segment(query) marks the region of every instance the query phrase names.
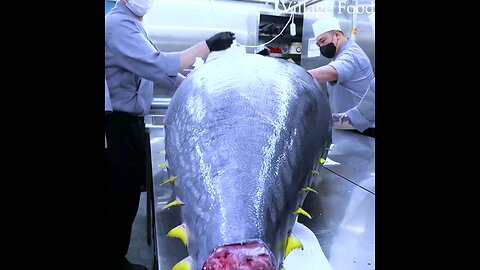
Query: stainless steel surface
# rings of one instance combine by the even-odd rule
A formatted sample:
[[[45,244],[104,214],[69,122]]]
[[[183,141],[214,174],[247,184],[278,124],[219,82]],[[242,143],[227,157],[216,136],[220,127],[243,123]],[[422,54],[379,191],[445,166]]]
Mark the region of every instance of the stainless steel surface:
[[[160,98],[158,97],[154,97],[151,108],[150,114],[153,115],[165,115],[167,108],[168,110],[168,106],[170,103],[171,97],[164,97]],[[160,122],[159,125],[162,125],[163,123],[164,122]]]
[[[278,4],[280,0],[222,0],[225,1],[233,1],[246,3],[253,3],[265,5],[271,5],[273,8],[278,5]]]
[[[283,1],[289,4],[285,10],[287,12],[291,12],[292,10],[301,12],[303,13],[305,7],[312,5],[316,2],[318,2],[319,1],[309,0],[303,0],[299,1]],[[288,7],[289,6],[291,7]]]
[[[156,115],[151,114],[144,117],[144,121],[146,125],[147,128],[158,128],[163,125],[164,114],[160,114]]]
[[[240,44],[249,45],[253,45],[256,35],[259,11],[263,9],[271,10],[273,8],[235,1],[187,1],[176,0],[172,1],[156,1],[151,10],[145,15],[143,23],[153,43],[157,46],[159,50],[166,52],[180,51],[186,49],[195,44],[208,38],[215,33],[222,31],[231,31],[235,33],[236,39]]]
[[[353,16],[353,12],[355,4],[355,0],[334,0],[332,1],[324,1],[308,6],[304,13],[304,22],[302,44],[303,42],[302,53],[301,66],[307,69],[311,69],[328,64],[331,60],[322,56],[312,57],[308,57],[309,40],[315,38],[311,24],[322,16],[335,16],[339,21],[344,34],[348,37],[352,36]],[[358,3],[359,6],[357,16],[357,28],[356,41],[365,52],[369,58],[371,62],[373,70],[375,71],[375,38],[372,27],[370,25],[368,17],[373,2],[373,7],[376,0],[359,0]],[[317,46],[314,44],[310,44],[311,48]]]
[[[333,144],[334,144],[329,153],[329,158],[334,161],[339,163],[341,165],[327,166],[327,169],[349,180],[374,194],[375,194],[375,188],[374,184],[375,174],[375,139],[370,137],[357,134],[350,131],[342,130],[334,130],[333,135]]]
[[[375,269],[375,176],[369,174],[374,173],[374,166],[364,168],[360,167],[356,170],[349,170],[343,167],[351,166],[354,162],[349,159],[350,154],[357,162],[374,165],[374,140],[365,136],[345,131],[334,130],[333,147],[329,157],[336,161],[343,161],[339,166],[327,166],[321,169],[320,174],[314,178],[313,188],[317,190],[320,194],[309,193],[304,203],[305,210],[311,214],[314,219],[299,218],[300,222],[304,224],[314,232],[333,270],[346,270]],[[167,178],[166,170],[158,166],[165,161],[164,156],[161,152],[164,148],[164,131],[162,125],[147,125],[150,133],[151,142],[154,210],[154,243],[158,269],[170,269],[176,263],[188,255],[186,249],[178,239],[166,237],[167,232],[180,223],[179,209],[174,207],[162,210],[163,206],[174,198],[171,186],[159,184]]]
[[[304,203],[304,209],[312,215],[312,220],[303,217],[299,218],[299,222],[304,224],[312,230],[316,236],[323,251],[333,269],[337,270],[375,269],[375,195],[335,174],[323,168],[314,181],[314,187],[320,194],[309,193]]]
[[[375,139],[349,131],[339,130],[333,130],[333,146],[327,157],[340,164],[326,165],[314,181],[314,187],[320,194],[309,194],[304,203],[305,209],[312,215],[313,219],[309,220],[302,217],[299,221],[303,223],[312,230],[317,237],[321,246],[333,269],[375,269]]]
[[[152,108],[156,108],[160,109],[164,108],[168,108],[169,103],[170,103],[171,98],[154,98],[152,104]]]
[[[154,255],[156,259],[156,265],[157,269],[170,269],[178,262],[188,255],[186,249],[179,239],[167,237],[167,232],[176,226],[181,223],[179,208],[173,207],[163,210],[162,207],[172,200],[173,192],[171,185],[160,185],[166,179],[167,173],[165,167],[159,167],[159,165],[165,162],[165,157],[161,152],[164,148],[164,130],[162,126],[149,127],[151,148],[152,164],[153,197],[154,213],[153,219],[154,225]]]
[[[370,10],[375,11],[374,5],[375,1],[373,0],[358,0],[357,15],[357,26],[356,38],[355,42],[362,48],[370,59],[373,70],[375,72],[375,36],[371,25],[368,17]],[[352,26],[353,24],[353,17],[348,11],[348,5],[355,6],[355,0],[351,0],[345,4],[347,5],[342,5],[341,12],[346,15],[352,19]],[[349,33],[351,33],[352,27],[350,27]],[[339,9],[340,12],[340,6]]]

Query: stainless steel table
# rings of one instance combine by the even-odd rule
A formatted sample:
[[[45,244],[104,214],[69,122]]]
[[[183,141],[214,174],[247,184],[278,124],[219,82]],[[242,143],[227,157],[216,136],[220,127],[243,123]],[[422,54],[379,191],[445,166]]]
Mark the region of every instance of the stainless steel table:
[[[374,171],[375,153],[375,139],[349,131],[335,130],[333,136],[333,146],[327,157],[340,164],[324,165],[314,182],[314,187],[320,194],[309,193],[304,203],[305,209],[313,216],[312,221],[304,217],[299,217],[299,222],[303,223],[314,232],[333,270],[339,269],[343,270],[356,269],[375,269],[375,175]]]
[[[299,222],[304,224],[314,232],[333,270],[375,269],[375,139],[349,131],[335,130],[333,134],[333,146],[329,154],[329,161],[314,180],[313,186],[319,194],[310,192],[304,203],[304,209],[312,215],[312,221],[299,215]],[[178,239],[165,236],[168,231],[181,223],[180,216],[180,208],[174,206],[163,211],[162,207],[174,199],[174,193],[171,185],[160,185],[167,177],[166,169],[158,166],[166,161],[162,152],[164,148],[164,129],[162,125],[162,116],[146,116],[147,130],[150,136],[152,175],[152,223],[155,260],[154,265],[155,269],[171,269],[173,265],[188,256],[186,249]]]

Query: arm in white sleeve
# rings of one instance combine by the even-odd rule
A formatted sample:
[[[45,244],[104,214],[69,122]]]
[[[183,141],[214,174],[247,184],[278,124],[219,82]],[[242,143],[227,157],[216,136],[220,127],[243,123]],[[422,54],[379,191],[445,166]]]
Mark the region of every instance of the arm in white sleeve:
[[[358,105],[344,113],[334,114],[333,115],[334,128],[343,129],[356,129],[363,132],[363,131],[372,126],[375,122],[375,78],[373,78],[366,93],[365,94]]]
[[[166,53],[158,51],[143,34],[134,23],[125,19],[120,23],[113,30],[107,45],[109,46],[116,57],[117,64],[126,69],[148,80],[159,83],[166,80],[174,81],[180,68],[180,53]]]

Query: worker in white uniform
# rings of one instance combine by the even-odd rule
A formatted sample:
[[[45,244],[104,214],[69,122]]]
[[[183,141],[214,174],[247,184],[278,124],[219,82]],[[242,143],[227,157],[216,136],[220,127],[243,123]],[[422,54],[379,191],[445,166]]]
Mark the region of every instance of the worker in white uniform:
[[[368,57],[361,47],[351,39],[346,37],[342,31],[338,20],[334,17],[324,17],[314,22],[312,25],[317,44],[320,48],[320,52],[324,57],[333,59],[328,64],[308,71],[318,81],[322,83],[326,83],[330,101],[332,113],[340,113],[345,112],[354,107],[360,102],[374,76],[373,70],[370,61]]]
[[[366,92],[357,106],[354,107],[345,112],[339,113],[333,113],[332,117],[333,119],[333,127],[338,129],[342,129],[359,131],[363,134],[375,138],[375,76],[370,83]],[[373,32],[373,41],[375,37],[375,13],[373,13],[368,16]]]
[[[105,204],[106,226],[104,233],[105,237],[105,254],[107,261],[107,269],[123,270],[128,269],[146,270],[144,266],[130,263],[125,257],[129,247],[131,230],[138,208],[141,191],[146,182],[147,155],[144,116],[149,113],[153,97],[153,82],[159,83],[163,86],[173,89],[178,76],[178,72],[192,65],[198,57],[206,59],[210,52],[224,50],[230,47],[235,37],[232,32],[220,32],[206,39],[181,52],[166,53],[159,51],[149,38],[142,24],[143,17],[153,4],[154,0],[118,0],[115,6],[105,17],[105,75],[108,86],[112,108],[112,112],[105,115],[106,135],[108,143],[105,160],[106,171],[105,188]]]
[[[375,78],[373,78],[365,94],[362,98],[359,104],[353,108],[345,112],[341,113],[333,113],[332,117],[333,119],[333,127],[339,129],[344,129],[351,130],[355,129],[359,131],[364,132],[368,128],[374,125],[375,121]]]

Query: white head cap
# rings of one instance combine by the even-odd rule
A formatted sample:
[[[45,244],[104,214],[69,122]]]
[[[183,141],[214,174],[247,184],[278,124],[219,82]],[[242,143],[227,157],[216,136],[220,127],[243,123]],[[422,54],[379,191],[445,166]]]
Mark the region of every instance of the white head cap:
[[[329,16],[320,19],[313,23],[312,25],[315,37],[315,38],[324,33],[329,31],[334,30],[342,31],[340,27],[339,21],[334,17],[333,16]]]

